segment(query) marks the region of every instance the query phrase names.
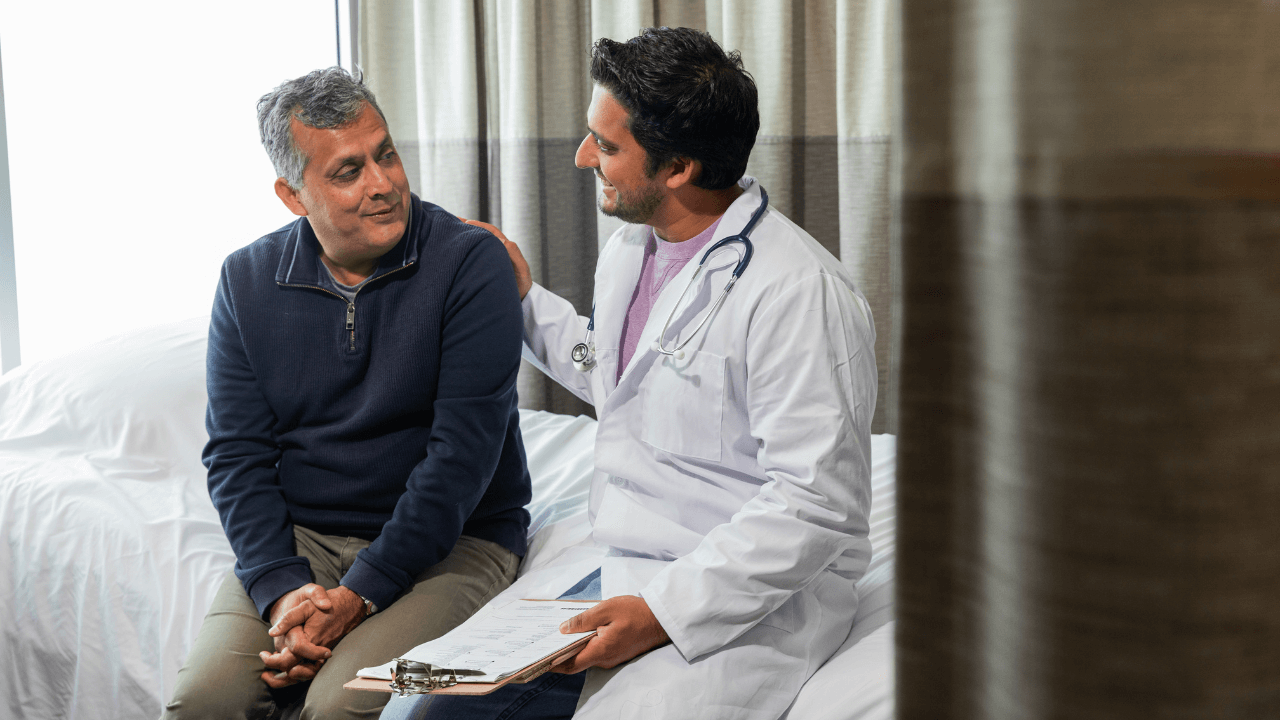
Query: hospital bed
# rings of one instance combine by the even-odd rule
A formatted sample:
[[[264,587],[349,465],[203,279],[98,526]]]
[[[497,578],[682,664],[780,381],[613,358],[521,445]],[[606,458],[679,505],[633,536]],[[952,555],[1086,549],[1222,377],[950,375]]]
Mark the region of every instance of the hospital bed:
[[[200,454],[204,441],[206,319],[196,319],[125,334],[61,358],[25,365],[0,378],[0,682],[0,718],[77,720],[157,717],[221,579],[234,558],[209,499]],[[893,714],[894,437],[873,436],[873,561],[860,586],[862,598],[853,631],[839,652],[810,680],[788,714],[790,720],[888,720]],[[590,419],[523,410],[520,419],[534,485],[530,549],[521,571],[553,561],[558,553],[587,536],[586,507],[595,423]]]

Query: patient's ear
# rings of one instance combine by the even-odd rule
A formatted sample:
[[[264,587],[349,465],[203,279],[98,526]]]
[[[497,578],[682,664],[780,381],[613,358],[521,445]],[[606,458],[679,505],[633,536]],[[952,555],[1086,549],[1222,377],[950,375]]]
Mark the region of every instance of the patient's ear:
[[[300,199],[298,190],[291,187],[285,178],[281,177],[275,181],[274,189],[277,195],[290,211],[296,215],[303,216],[308,215],[308,211],[302,203]]]

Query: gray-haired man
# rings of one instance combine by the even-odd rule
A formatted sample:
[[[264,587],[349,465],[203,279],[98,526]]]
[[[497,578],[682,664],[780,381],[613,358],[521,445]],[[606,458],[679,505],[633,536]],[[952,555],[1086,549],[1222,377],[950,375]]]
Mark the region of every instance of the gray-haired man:
[[[165,717],[272,717],[291,702],[303,701],[302,717],[376,717],[388,696],[341,689],[359,668],[380,663],[455,626],[511,581],[525,549],[529,480],[518,425],[515,382],[520,356],[522,313],[507,254],[498,239],[411,195],[405,173],[376,100],[362,83],[337,67],[284,83],[258,102],[261,137],[278,172],[275,193],[300,219],[227,257],[216,294],[209,335],[206,463],[210,495],[238,560],[216,597],[179,678]]]

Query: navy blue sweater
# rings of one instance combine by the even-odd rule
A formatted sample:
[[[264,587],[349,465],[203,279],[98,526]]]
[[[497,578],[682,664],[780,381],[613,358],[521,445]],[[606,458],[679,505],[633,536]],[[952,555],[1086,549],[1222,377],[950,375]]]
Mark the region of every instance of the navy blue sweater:
[[[530,486],[518,424],[516,376],[520,360],[522,313],[509,259],[497,238],[414,196],[407,235],[385,255],[352,304],[321,286],[318,243],[307,219],[301,219],[231,254],[224,263],[212,313],[207,364],[209,442],[204,452],[210,494],[237,558],[236,573],[261,614],[284,594],[311,581],[308,561],[294,554],[293,523],[322,533],[371,539],[341,583],[385,609],[421,572],[447,556],[461,533],[496,542],[522,556],[525,552]]]

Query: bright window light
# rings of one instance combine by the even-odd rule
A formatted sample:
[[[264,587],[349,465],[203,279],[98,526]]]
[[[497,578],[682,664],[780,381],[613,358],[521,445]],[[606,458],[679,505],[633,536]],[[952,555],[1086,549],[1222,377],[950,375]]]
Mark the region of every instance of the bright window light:
[[[257,136],[256,100],[284,80],[337,62],[333,0],[223,0],[201,3],[166,0],[82,1],[76,2],[3,2],[0,11],[22,363],[29,364],[123,331],[209,313],[222,260],[230,252],[295,219],[271,190],[276,176]]]

